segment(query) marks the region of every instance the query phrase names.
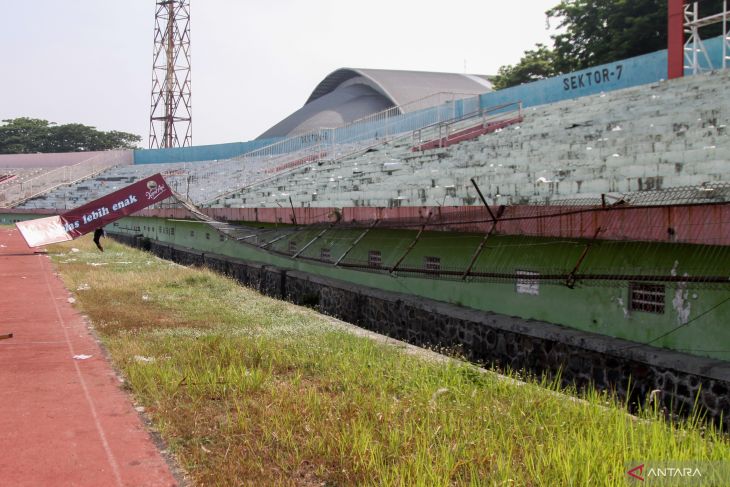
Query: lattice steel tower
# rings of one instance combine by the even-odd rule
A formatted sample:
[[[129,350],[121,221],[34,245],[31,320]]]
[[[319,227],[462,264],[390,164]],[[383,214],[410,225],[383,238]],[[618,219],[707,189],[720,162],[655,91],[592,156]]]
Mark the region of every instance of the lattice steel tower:
[[[191,76],[190,49],[190,0],[161,0],[156,2],[150,125],[149,148],[192,146]]]

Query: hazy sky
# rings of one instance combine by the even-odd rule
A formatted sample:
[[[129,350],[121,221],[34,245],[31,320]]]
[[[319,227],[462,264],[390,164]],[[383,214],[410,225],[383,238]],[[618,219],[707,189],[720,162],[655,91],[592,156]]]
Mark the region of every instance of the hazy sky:
[[[559,0],[443,0],[371,0],[364,2],[325,0],[191,0],[193,141],[195,145],[251,140],[303,105],[318,82],[335,69],[342,67],[464,72],[478,74],[495,74],[501,65],[517,63],[523,51],[538,42],[550,43],[544,12]],[[149,127],[152,55],[155,0],[108,1],[104,0],[0,0],[0,119],[28,116],[61,123],[78,122],[105,130],[121,130],[141,135],[146,148]]]

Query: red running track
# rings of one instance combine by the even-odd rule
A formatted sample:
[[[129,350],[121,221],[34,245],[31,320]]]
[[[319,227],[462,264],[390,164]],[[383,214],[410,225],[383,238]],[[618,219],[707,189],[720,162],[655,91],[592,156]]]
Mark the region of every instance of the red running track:
[[[147,432],[130,399],[120,388],[120,383],[82,319],[68,301],[69,293],[55,274],[48,257],[30,250],[15,228],[0,227],[0,335],[13,333],[13,338],[0,340],[0,486],[170,486],[178,483]],[[74,355],[91,355],[85,360],[74,359]]]

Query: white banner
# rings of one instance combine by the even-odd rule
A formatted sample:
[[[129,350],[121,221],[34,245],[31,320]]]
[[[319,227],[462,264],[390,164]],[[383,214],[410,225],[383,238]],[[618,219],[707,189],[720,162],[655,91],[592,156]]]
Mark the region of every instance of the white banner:
[[[36,247],[66,241],[72,240],[72,236],[67,232],[60,216],[49,217],[19,222],[15,224],[25,240],[29,247]]]

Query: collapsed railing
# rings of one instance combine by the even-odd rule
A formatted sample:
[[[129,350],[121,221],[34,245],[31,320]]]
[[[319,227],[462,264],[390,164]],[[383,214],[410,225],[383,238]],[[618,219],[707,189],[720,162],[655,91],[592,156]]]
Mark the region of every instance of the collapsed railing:
[[[627,194],[618,199],[605,198],[601,203],[576,206],[525,205],[452,209],[433,208],[416,216],[397,217],[397,210],[369,219],[350,220],[336,209],[320,208],[326,217],[316,224],[297,225],[296,211],[292,207],[291,224],[265,228],[218,221],[198,210],[192,216],[210,225],[229,239],[282,256],[339,267],[394,275],[448,280],[514,282],[528,292],[541,283],[573,287],[577,284],[611,286],[629,282],[644,294],[655,292],[648,287],[668,284],[682,286],[689,284],[726,289],[730,282],[730,239],[725,230],[730,224],[730,203],[709,197],[730,192],[730,184],[679,188],[665,191]],[[473,246],[473,252],[454,260],[450,237]],[[392,244],[394,235],[379,232],[398,230],[399,244]],[[423,257],[423,248],[429,248],[430,256]],[[698,233],[698,220],[702,221],[702,231]]]

